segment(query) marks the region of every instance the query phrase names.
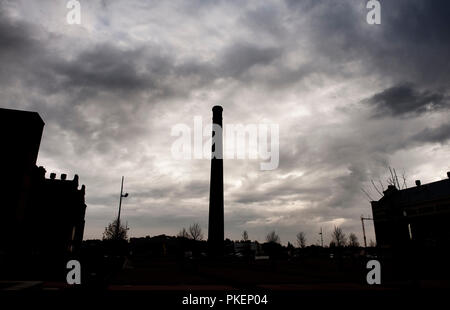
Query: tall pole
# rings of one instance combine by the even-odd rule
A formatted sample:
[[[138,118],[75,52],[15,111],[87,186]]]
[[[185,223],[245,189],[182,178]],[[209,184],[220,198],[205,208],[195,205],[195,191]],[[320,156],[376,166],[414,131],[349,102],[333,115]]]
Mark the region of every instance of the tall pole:
[[[365,248],[367,248],[367,244],[366,237],[365,229],[364,220],[374,220],[371,218],[366,218],[361,215],[362,228],[363,232],[364,244]]]
[[[128,194],[127,192],[124,196],[123,191],[124,176],[122,176],[121,185],[120,197],[119,202],[119,208],[117,220],[116,227],[116,238],[118,238],[119,237],[120,225],[121,206],[122,202],[122,198],[128,196]]]
[[[362,228],[363,232],[364,246],[366,248],[367,248],[367,244],[365,231],[364,220],[363,216],[361,216]]]
[[[117,222],[119,223],[120,221],[121,210],[121,206],[123,194],[123,190],[124,176],[122,176],[121,183],[120,197],[119,202],[119,206],[118,217]],[[119,224],[117,225],[119,226]]]
[[[321,238],[321,246],[323,249],[323,235],[322,226],[320,229],[320,233],[319,234]]]

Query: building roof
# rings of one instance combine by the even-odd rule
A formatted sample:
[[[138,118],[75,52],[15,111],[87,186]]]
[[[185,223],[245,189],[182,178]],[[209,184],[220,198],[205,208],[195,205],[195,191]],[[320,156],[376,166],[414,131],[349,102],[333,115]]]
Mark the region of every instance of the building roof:
[[[389,188],[384,192],[384,196],[378,201],[381,203],[386,202],[393,203],[398,206],[414,204],[419,204],[430,201],[446,199],[450,199],[450,180],[449,178],[441,180],[400,190],[399,190],[393,186],[389,186]]]
[[[37,112],[29,111],[18,110],[12,109],[0,108],[0,119],[6,119],[4,120],[14,121],[19,119],[21,120],[25,120],[28,122],[33,122],[38,123],[44,125],[45,123],[38,113]]]

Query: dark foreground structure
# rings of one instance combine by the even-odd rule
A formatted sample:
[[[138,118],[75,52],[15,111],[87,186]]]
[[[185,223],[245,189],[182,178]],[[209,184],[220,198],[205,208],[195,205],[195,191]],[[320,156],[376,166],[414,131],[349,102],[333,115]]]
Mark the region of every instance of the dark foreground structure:
[[[50,178],[45,178],[46,170],[36,165],[44,124],[38,113],[6,109],[0,109],[0,133],[1,145],[0,160],[2,164],[2,176],[0,180],[0,207],[2,222],[0,226],[0,268],[2,272],[2,277],[32,277],[51,276],[55,274],[57,270],[65,271],[65,265],[67,257],[76,257],[79,253],[84,232],[85,202],[85,189],[84,185],[79,189],[78,175],[69,181],[64,173],[58,180],[55,173],[50,174]]]
[[[416,181],[415,187],[398,190],[395,186],[390,185],[380,200],[371,202],[376,236],[378,246],[382,248],[401,248],[413,245],[413,246],[423,248],[434,248],[447,249],[450,245],[450,231],[447,226],[450,221],[450,173],[448,171],[446,179],[426,184]]]
[[[212,110],[213,111],[212,148],[211,169],[210,190],[209,213],[208,236],[209,255],[214,257],[223,255],[224,237],[224,200],[223,177],[223,149],[222,126],[222,112],[223,110],[221,106],[214,106]]]

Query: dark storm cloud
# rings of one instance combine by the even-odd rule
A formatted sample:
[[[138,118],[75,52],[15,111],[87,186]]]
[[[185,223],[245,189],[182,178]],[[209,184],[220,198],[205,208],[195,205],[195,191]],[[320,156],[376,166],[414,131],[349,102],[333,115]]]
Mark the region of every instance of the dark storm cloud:
[[[242,42],[236,42],[218,56],[217,64],[190,59],[181,61],[177,61],[174,55],[161,52],[157,46],[146,46],[129,50],[123,50],[111,44],[100,45],[83,52],[73,61],[60,61],[51,66],[55,75],[60,75],[66,77],[63,87],[80,87],[111,91],[124,90],[133,92],[138,91],[147,91],[156,90],[168,96],[186,96],[189,90],[180,82],[185,78],[189,78],[189,85],[194,88],[214,81],[214,79],[226,77],[238,78],[254,66],[268,64],[281,54],[280,49],[260,47],[253,44]]]
[[[47,91],[48,94],[59,90],[64,93],[70,92],[83,93],[77,99],[89,98],[102,91],[113,92],[127,97],[126,93],[157,90],[159,94],[168,94],[177,95],[176,87],[171,87],[166,80],[171,76],[182,76],[175,72],[174,60],[168,55],[163,55],[155,48],[135,47],[131,49],[122,49],[110,43],[93,46],[83,51],[73,59],[68,60],[58,55],[47,57],[53,53],[46,49],[42,55],[30,54],[29,56],[40,62],[44,62],[44,67],[38,64],[29,64],[29,74],[35,74],[27,80],[31,85]]]
[[[446,143],[450,138],[450,124],[445,124],[435,128],[427,128],[417,134],[413,136],[413,140],[418,141],[416,142],[435,143]]]
[[[447,87],[446,83],[450,76],[450,63],[447,58],[450,53],[450,44],[449,38],[450,20],[448,17],[450,13],[450,3],[444,0],[432,1],[403,1],[388,2],[388,1],[383,2],[383,5],[388,7],[383,11],[388,29],[383,32],[385,41],[379,43],[385,43],[388,47],[381,56],[387,55],[387,52],[393,52],[397,59],[397,65],[390,68],[396,70],[400,73],[407,73],[414,74],[417,79],[426,83],[443,83]],[[389,64],[394,64],[394,59],[390,60]],[[384,48],[380,44],[380,49]]]
[[[42,51],[42,46],[40,41],[35,38],[35,33],[29,24],[19,21],[13,21],[8,17],[4,13],[1,9],[1,2],[0,5],[0,55],[1,61],[0,80],[3,85],[11,84],[19,79],[26,78],[26,69],[31,63],[30,57],[34,54],[40,54]]]
[[[84,52],[72,61],[54,63],[53,68],[56,74],[65,77],[65,81],[62,86],[65,90],[69,87],[82,87],[91,88],[99,90],[125,90],[134,91],[147,88],[154,87],[154,83],[150,77],[146,75],[138,73],[138,64],[134,61],[142,58],[144,51],[140,49],[128,50],[123,51],[110,44],[105,44]],[[167,61],[161,57],[154,62],[165,68]]]
[[[437,86],[448,87],[448,81],[450,77],[450,63],[447,58],[450,53],[450,43],[448,39],[450,26],[450,3],[444,0],[432,1],[414,1],[400,0],[398,1],[381,1],[382,14],[381,25],[377,26],[368,25],[365,20],[367,12],[364,1],[335,1],[331,2],[319,1],[286,1],[288,7],[300,17],[307,16],[310,21],[308,25],[310,30],[306,35],[312,38],[314,44],[313,48],[317,54],[318,61],[325,55],[328,60],[329,71],[340,70],[341,74],[345,74],[351,64],[357,62],[363,65],[366,70],[362,74],[371,74],[376,73],[395,84],[408,80],[426,86]]]
[[[344,2],[328,5],[314,1],[305,1],[297,2],[287,1],[288,7],[299,9],[295,11],[299,16],[310,14],[310,31],[306,35],[313,38],[313,48],[317,55],[315,68],[304,66],[298,71],[319,72],[332,71],[344,69],[340,74],[345,74],[345,69],[339,65],[334,68],[333,63],[337,64],[358,59],[370,66],[375,65],[382,73],[389,71],[393,60],[405,70],[395,70],[400,73],[415,67],[432,71],[437,78],[445,78],[450,70],[445,70],[449,61],[442,62],[447,57],[436,57],[448,51],[448,40],[444,39],[448,33],[449,23],[445,13],[449,6],[447,2],[437,1],[422,3],[412,1],[382,2],[383,10],[382,26],[376,28],[365,25],[364,19],[366,11],[363,5],[355,6],[353,2]],[[194,75],[200,77],[201,83],[225,76],[237,78],[256,65],[270,65],[276,59],[282,56],[282,47],[257,46],[253,43],[242,41],[230,44],[216,59],[220,65],[195,61],[176,64],[173,57],[150,47],[120,49],[110,43],[91,47],[72,60],[57,58],[47,59],[48,70],[38,72],[43,84],[45,80],[48,87],[70,85],[74,87],[90,87],[95,89],[126,90],[161,88],[161,78],[172,76],[178,77]],[[45,44],[42,43],[36,54],[36,43],[29,37],[30,29],[23,24],[11,25],[2,20],[0,34],[6,43],[1,46],[12,55],[16,55],[15,49],[25,51],[37,61],[41,60],[39,54]],[[268,6],[247,12],[240,20],[255,33],[262,33],[285,38],[288,31],[281,25],[280,13],[268,14],[273,11]],[[283,73],[288,83],[304,76],[291,70]],[[52,78],[51,74],[62,77],[62,81]],[[273,26],[266,28],[260,26],[269,24]],[[145,70],[138,70],[144,64]],[[295,15],[290,17],[295,21]],[[328,60],[323,59],[324,54]]]
[[[314,61],[288,67],[284,67],[282,63],[276,62],[277,70],[264,78],[251,76],[253,81],[259,79],[266,82],[265,87],[280,90],[314,75],[319,82],[321,76],[342,79],[354,76],[355,63],[359,70],[358,74],[369,76],[376,75],[392,86],[373,96],[371,102],[376,108],[377,116],[389,115],[394,117],[418,115],[427,112],[440,111],[448,107],[448,98],[445,94],[448,87],[450,68],[448,58],[450,54],[449,36],[450,20],[446,17],[450,14],[448,1],[427,2],[411,1],[382,2],[382,26],[369,26],[365,21],[367,10],[363,2],[357,4],[353,1],[327,2],[313,1],[286,1],[291,13],[288,19],[293,24],[307,17],[308,23],[296,29],[295,34],[282,27],[282,18],[278,18],[278,9],[267,19],[265,8],[249,12],[245,17],[245,23],[256,37],[264,35],[272,38],[276,35],[285,51],[300,47],[290,45],[307,37],[310,41],[306,49],[314,55]],[[288,166],[288,156],[281,160],[281,167]],[[416,84],[404,84],[405,79]],[[299,160],[293,159],[294,164]]]
[[[216,79],[225,77],[238,79],[253,67],[269,64],[281,53],[277,48],[261,47],[249,42],[237,41],[224,49],[216,55],[215,63],[191,59],[176,60],[176,52],[162,52],[162,48],[153,44],[119,47],[112,42],[108,42],[90,45],[74,53],[69,58],[53,49],[51,45],[65,44],[64,37],[56,35],[49,36],[44,29],[20,20],[13,20],[3,15],[0,26],[2,65],[0,79],[5,80],[3,86],[17,82],[24,87],[37,91],[40,95],[27,102],[25,106],[30,106],[41,113],[48,123],[46,133],[53,127],[56,134],[51,134],[46,138],[49,143],[43,144],[42,152],[62,156],[67,155],[65,150],[59,146],[61,138],[73,135],[71,147],[79,154],[112,153],[117,152],[118,143],[122,143],[121,148],[130,151],[134,148],[132,143],[148,131],[143,120],[146,116],[141,112],[148,111],[147,106],[162,104],[166,100],[177,98],[187,98],[192,90],[209,85]],[[93,117],[99,118],[99,122],[93,123],[88,121],[83,111],[92,101],[96,102]],[[48,101],[58,93],[62,100],[57,104]],[[148,96],[145,101],[139,100],[140,93]],[[7,103],[6,96],[3,103]],[[69,45],[74,43],[68,40]]]
[[[128,91],[139,91],[155,89],[160,90],[169,87],[159,82],[172,75],[179,76],[174,65],[174,59],[169,55],[160,53],[159,48],[147,47],[133,47],[128,49],[120,48],[111,43],[105,43],[92,46],[82,51],[72,59],[68,59],[52,50],[46,40],[55,39],[50,37],[40,28],[34,28],[31,24],[21,21],[14,21],[8,17],[0,14],[0,51],[3,69],[0,73],[2,80],[11,82],[17,77],[29,86],[42,91],[46,94],[76,90],[82,94],[77,99],[91,97],[102,90],[115,92]],[[179,70],[183,73],[190,74],[186,71]]]
[[[30,36],[30,31],[28,27],[24,24],[19,22],[13,24],[0,10],[0,52],[3,58],[6,54],[13,55],[17,53],[22,53],[26,51],[31,47],[35,47],[34,46],[36,42]]]
[[[413,84],[400,84],[386,89],[381,92],[374,95],[366,101],[375,108],[375,114],[379,117],[388,115],[395,116],[407,116],[416,115],[428,112],[435,112],[441,110],[450,108],[450,103],[448,99],[444,94],[430,91],[428,90],[421,91],[416,89]]]
[[[112,43],[99,44],[89,47],[70,59],[65,58],[46,47],[46,41],[32,39],[35,34],[43,35],[24,22],[14,22],[5,17],[0,24],[0,50],[3,60],[8,59],[7,69],[1,71],[2,78],[10,80],[15,76],[20,77],[26,70],[27,76],[23,81],[29,86],[50,94],[60,91],[64,93],[71,92],[75,94],[77,101],[94,96],[101,91],[115,92],[119,95],[124,92],[155,91],[159,98],[186,96],[191,88],[195,88],[213,82],[216,78],[230,77],[236,79],[240,79],[242,75],[253,67],[267,65],[282,54],[280,48],[259,46],[249,42],[235,42],[218,54],[215,63],[198,61],[198,59],[177,60],[174,54],[164,52],[157,46],[146,45],[128,48],[120,48]],[[188,85],[185,85],[187,77]]]
[[[224,104],[226,122],[248,122],[255,119],[271,118],[280,124],[280,167],[276,170],[248,179],[244,174],[257,171],[257,166],[235,162],[229,164],[226,174],[231,179],[226,189],[227,231],[237,236],[247,227],[262,235],[269,227],[293,238],[300,226],[315,234],[319,224],[340,225],[342,218],[346,229],[359,229],[358,216],[370,209],[359,190],[361,184],[385,170],[397,151],[432,142],[446,143],[449,133],[449,127],[429,124],[422,118],[448,112],[450,14],[448,1],[382,1],[382,25],[367,25],[365,1],[287,1],[283,2],[203,1],[174,1],[169,7],[163,2],[104,2],[99,7],[83,5],[83,26],[61,26],[61,15],[52,16],[53,3],[44,10],[48,16],[19,11],[17,20],[0,14],[0,89],[4,105],[39,111],[47,123],[40,155],[47,166],[80,171],[80,178],[87,181],[87,202],[93,206],[95,218],[111,218],[117,204],[116,186],[107,185],[125,170],[129,195],[124,212],[139,235],[175,232],[199,218],[206,219],[209,184],[207,177],[208,166],[190,162],[178,163],[167,159],[171,122],[208,109],[210,104]],[[369,117],[366,106],[372,107],[378,117]],[[245,106],[233,105],[232,102],[245,102]],[[192,170],[182,171],[188,165]]]

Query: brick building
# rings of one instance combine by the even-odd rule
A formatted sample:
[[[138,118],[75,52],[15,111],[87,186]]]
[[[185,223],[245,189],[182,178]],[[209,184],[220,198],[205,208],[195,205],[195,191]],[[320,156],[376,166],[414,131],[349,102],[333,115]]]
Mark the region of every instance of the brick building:
[[[450,221],[450,171],[445,179],[427,184],[423,184],[418,180],[415,187],[408,188],[400,190],[391,184],[383,193],[385,195],[378,201],[371,201],[376,237],[378,246],[385,248],[400,247],[406,246],[412,244],[419,246],[444,248],[450,246],[450,231],[447,226]]]

